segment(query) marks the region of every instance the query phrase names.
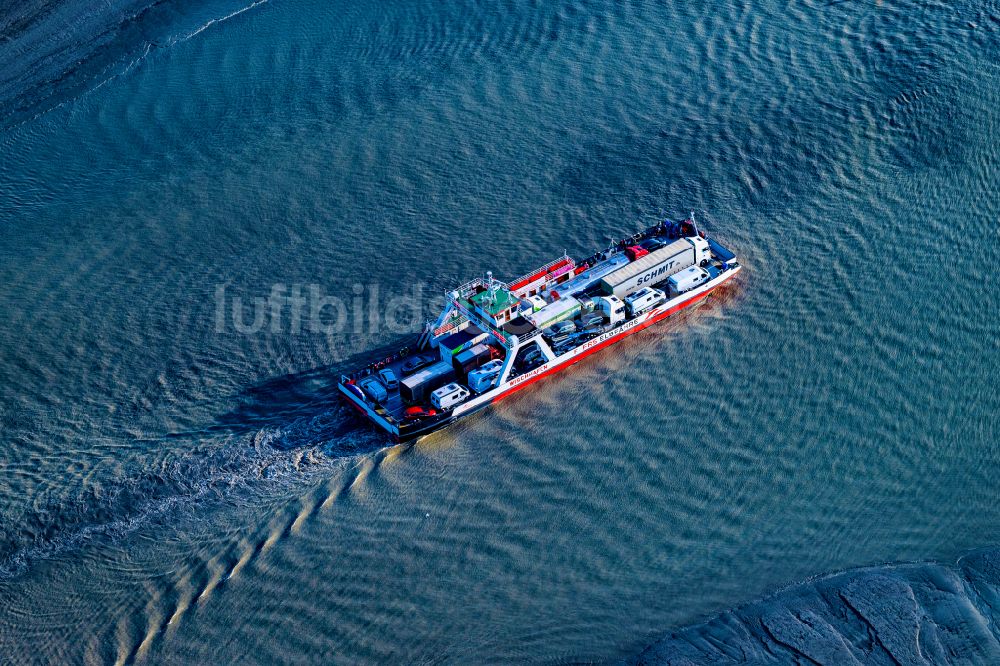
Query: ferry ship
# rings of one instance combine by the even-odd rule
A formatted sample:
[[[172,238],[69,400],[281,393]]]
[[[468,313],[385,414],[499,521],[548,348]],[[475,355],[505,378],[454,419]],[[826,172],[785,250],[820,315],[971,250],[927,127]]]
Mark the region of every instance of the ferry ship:
[[[566,254],[511,282],[499,281],[490,273],[446,293],[447,304],[436,320],[428,322],[413,346],[341,378],[337,385],[344,398],[365,417],[397,441],[408,441],[435,432],[575,363],[581,359],[702,300],[736,276],[742,267],[734,253],[699,230],[693,214],[682,222],[663,221],[577,263]]]

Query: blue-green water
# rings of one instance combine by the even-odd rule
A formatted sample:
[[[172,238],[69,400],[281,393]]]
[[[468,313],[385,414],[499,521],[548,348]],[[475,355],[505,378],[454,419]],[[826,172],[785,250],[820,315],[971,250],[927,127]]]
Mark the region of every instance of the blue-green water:
[[[8,4],[0,12],[0,641],[5,662],[562,662],[625,659],[672,630],[812,576],[855,566],[924,559],[952,560],[967,549],[1000,544],[999,368],[1000,5],[995,0],[792,2],[315,2],[83,3]],[[694,311],[622,343],[454,428],[412,446],[393,447],[338,403],[331,383],[339,372],[405,342],[418,323],[387,323],[390,302],[413,283],[424,291],[405,300],[431,312],[434,294],[487,270],[513,278],[567,250],[578,257],[660,219],[694,209],[709,232],[740,253],[746,268],[735,286]],[[312,309],[312,287],[344,299],[342,326],[295,324],[290,301],[273,313],[252,301],[301,290]]]

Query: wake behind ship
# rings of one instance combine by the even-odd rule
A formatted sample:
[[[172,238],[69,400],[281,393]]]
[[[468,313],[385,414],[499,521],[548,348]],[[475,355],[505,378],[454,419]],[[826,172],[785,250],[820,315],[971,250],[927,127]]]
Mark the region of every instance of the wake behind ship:
[[[489,274],[447,293],[447,305],[436,320],[427,323],[414,347],[340,378],[338,387],[345,398],[366,417],[398,441],[406,441],[434,432],[584,358],[701,300],[742,270],[735,254],[699,231],[693,215],[682,223],[664,221],[582,261],[563,256],[511,282],[501,282]]]

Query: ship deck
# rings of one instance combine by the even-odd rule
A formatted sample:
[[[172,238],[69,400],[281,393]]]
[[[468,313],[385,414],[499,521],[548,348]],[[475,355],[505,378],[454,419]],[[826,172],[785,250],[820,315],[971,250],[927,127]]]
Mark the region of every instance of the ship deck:
[[[404,421],[404,411],[407,406],[403,400],[398,387],[392,390],[385,388],[383,383],[383,387],[389,396],[383,403],[375,406],[369,405],[371,409],[393,423],[400,423]],[[432,352],[415,352],[411,354],[390,360],[373,371],[371,375],[377,377],[378,370],[390,369],[394,374],[399,382],[406,377],[402,371],[403,366],[410,360],[419,355],[430,355]],[[433,356],[439,357],[435,350]]]

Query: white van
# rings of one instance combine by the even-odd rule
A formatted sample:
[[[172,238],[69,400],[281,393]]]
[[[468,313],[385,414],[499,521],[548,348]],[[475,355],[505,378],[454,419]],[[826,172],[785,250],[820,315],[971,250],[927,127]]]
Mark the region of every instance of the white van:
[[[656,288],[646,287],[631,295],[625,299],[625,306],[631,316],[636,316],[659,305],[666,300],[665,294]]]
[[[673,297],[702,285],[710,280],[710,275],[706,270],[698,266],[692,266],[675,274],[668,279],[668,290],[672,298]]]
[[[433,406],[440,410],[444,410],[449,409],[467,399],[470,394],[469,390],[462,386],[456,383],[451,383],[435,390],[431,394],[431,402]]]

